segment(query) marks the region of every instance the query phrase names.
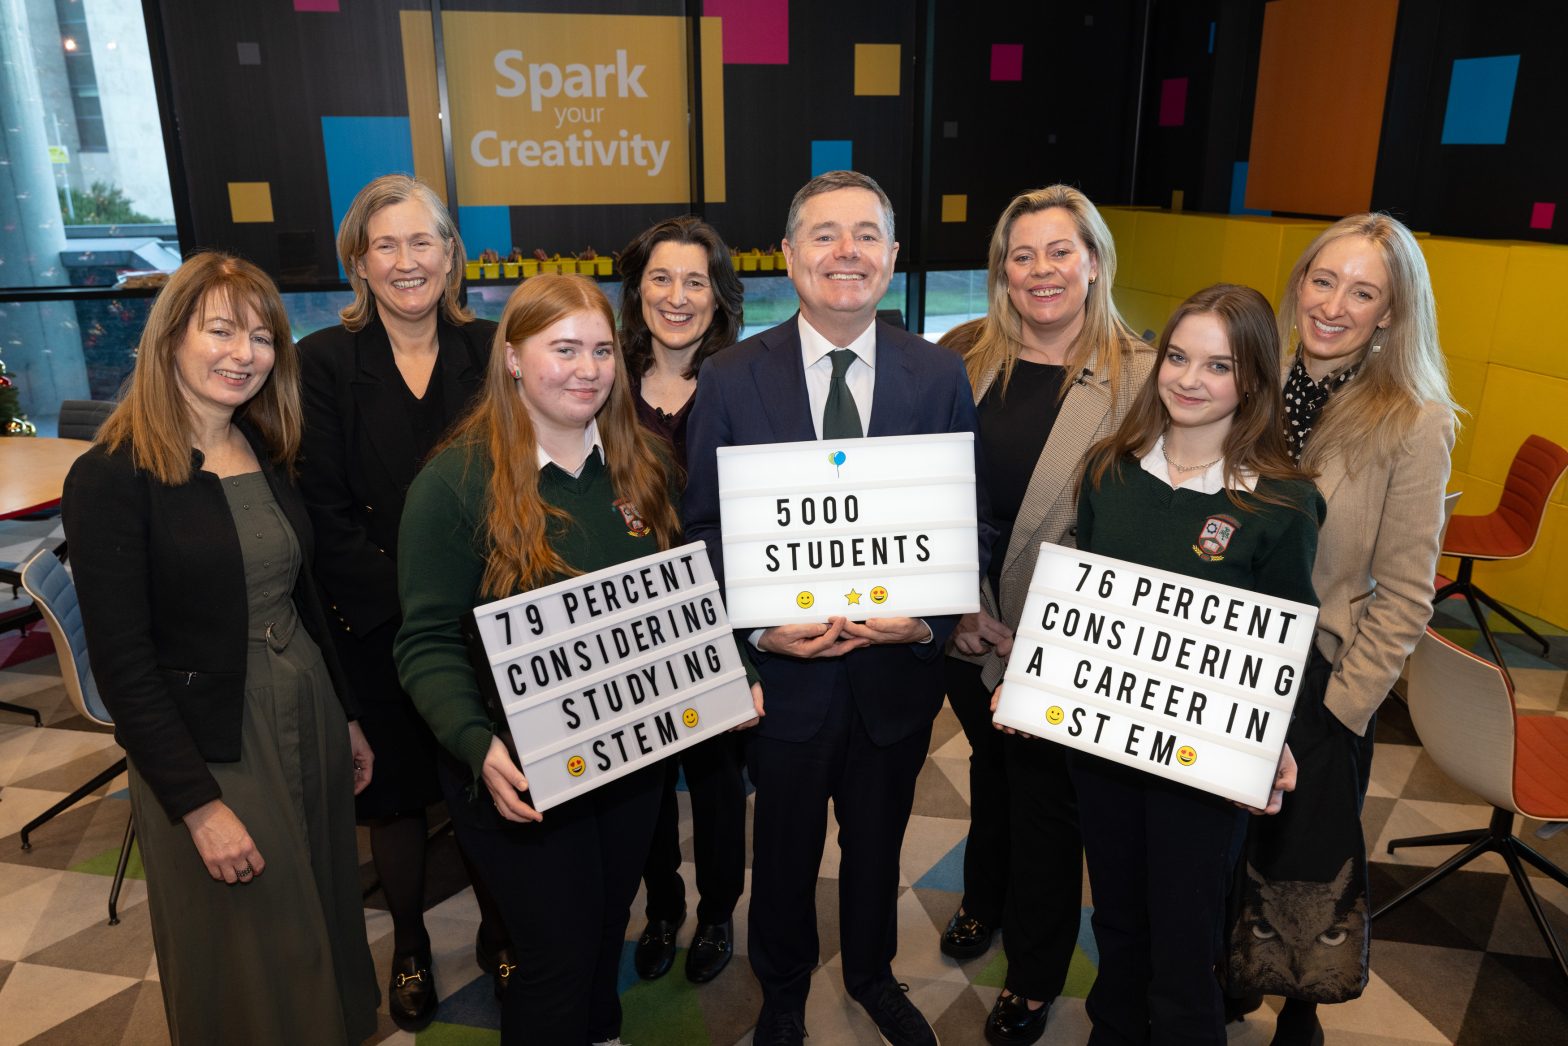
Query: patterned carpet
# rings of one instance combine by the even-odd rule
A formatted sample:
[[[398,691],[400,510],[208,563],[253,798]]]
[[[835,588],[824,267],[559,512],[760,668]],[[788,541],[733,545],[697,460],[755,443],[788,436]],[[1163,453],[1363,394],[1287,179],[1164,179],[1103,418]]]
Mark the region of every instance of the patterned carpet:
[[[26,821],[119,756],[111,738],[72,710],[51,655],[21,661],[14,634],[0,639],[0,699],[39,708],[46,726],[36,730],[24,716],[0,714],[0,1044],[167,1044],[139,861],[120,899],[122,923],[108,927],[104,905],[128,810],[122,778],[37,831],[31,852],[20,851],[17,831]],[[1499,858],[1487,857],[1376,924],[1371,984],[1360,1001],[1322,1010],[1329,1043],[1374,1046],[1410,1043],[1568,1043],[1568,994]],[[1006,972],[1000,948],[963,965],[940,956],[936,937],[958,902],[967,811],[967,742],[946,709],[937,723],[903,854],[898,973],[947,1046],[982,1042],[981,1026]],[[1395,700],[1380,715],[1372,785],[1365,812],[1374,898],[1385,897],[1453,852],[1448,847],[1384,853],[1389,838],[1483,826],[1490,811],[1447,779],[1421,750],[1402,705]],[[471,1046],[498,1042],[498,1011],[472,954],[477,912],[449,836],[433,841],[429,926],[442,1005],[437,1022],[416,1037],[397,1030],[384,1015],[376,1041],[424,1046]],[[738,960],[714,982],[698,989],[676,971],[659,982],[642,983],[631,972],[629,943],[623,960],[624,1038],[632,1046],[725,1046],[748,1041],[761,996],[745,962],[745,897],[736,915]],[[806,1016],[813,1046],[877,1043],[876,1030],[842,990],[837,957],[837,853],[830,837],[819,884],[818,904],[824,950]],[[1568,716],[1568,643],[1563,629],[1541,624],[1554,643],[1551,661],[1536,658],[1512,637],[1502,639],[1524,710]],[[1089,1034],[1082,999],[1094,978],[1096,957],[1086,897],[1079,949],[1065,994],[1049,1018],[1045,1044],[1082,1044]],[[379,970],[390,963],[390,924],[373,895],[366,911],[367,930]],[[1560,935],[1568,940],[1568,891],[1539,875],[1533,878]],[[1274,1012],[1269,1006],[1229,1029],[1231,1043],[1267,1044]],[[47,522],[0,536],[0,560],[11,559],[49,534]],[[1461,603],[1441,609],[1438,624],[1458,642],[1478,642]],[[1518,830],[1559,865],[1568,865],[1568,832],[1537,840],[1535,821]],[[628,936],[641,930],[640,898]],[[682,826],[689,857],[690,822]]]

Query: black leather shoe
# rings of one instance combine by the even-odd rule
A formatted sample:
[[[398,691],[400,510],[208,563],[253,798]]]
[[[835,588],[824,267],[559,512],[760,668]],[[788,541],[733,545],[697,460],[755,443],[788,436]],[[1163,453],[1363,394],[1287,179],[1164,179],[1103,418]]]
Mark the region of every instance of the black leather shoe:
[[[503,1000],[512,976],[516,969],[515,958],[509,946],[505,946],[492,953],[484,948],[482,934],[476,934],[475,949],[475,959],[481,970],[491,975],[493,984],[495,998],[499,1001]]]
[[[685,919],[684,910],[676,921],[653,919],[649,921],[635,948],[634,957],[634,967],[640,978],[647,980],[655,980],[665,975],[673,967],[676,951],[676,934]]]
[[[941,937],[940,950],[944,954],[961,962],[978,957],[989,949],[994,929],[971,916],[960,911],[954,914]]]
[[[721,923],[711,924],[699,924],[685,960],[685,976],[693,983],[702,984],[712,980],[728,965],[733,953],[733,919]]]
[[[438,1004],[431,968],[431,958],[428,948],[419,952],[394,956],[388,991],[388,1007],[391,1018],[401,1028],[408,1031],[419,1031],[428,1026],[434,1018]]]
[[[797,1011],[770,1011],[765,1008],[760,1015],[753,1037],[753,1046],[803,1046],[803,1040],[807,1035],[802,1014]]]
[[[984,1033],[987,1041],[995,1046],[1027,1046],[1039,1040],[1044,1032],[1050,1007],[1049,1001],[1035,1010],[1030,1010],[1024,997],[1013,994],[999,996],[986,1022]]]

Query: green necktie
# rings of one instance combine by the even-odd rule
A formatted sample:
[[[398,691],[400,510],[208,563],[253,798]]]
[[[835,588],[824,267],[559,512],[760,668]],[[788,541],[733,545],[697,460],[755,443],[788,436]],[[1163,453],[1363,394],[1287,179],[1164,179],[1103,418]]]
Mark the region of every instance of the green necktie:
[[[832,375],[822,421],[822,439],[845,439],[862,437],[863,433],[859,411],[845,379],[845,373],[856,357],[854,351],[847,349],[837,349],[829,353],[832,365]]]

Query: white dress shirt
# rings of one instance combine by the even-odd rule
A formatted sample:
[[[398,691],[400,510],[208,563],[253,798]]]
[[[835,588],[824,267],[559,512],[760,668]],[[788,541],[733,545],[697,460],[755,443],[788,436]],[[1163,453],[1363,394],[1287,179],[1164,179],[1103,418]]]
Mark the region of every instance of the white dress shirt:
[[[536,441],[536,450],[538,466],[541,470],[548,465],[553,464],[574,478],[580,477],[583,466],[586,462],[587,456],[597,450],[602,463],[605,459],[603,446],[595,419],[591,419],[584,432],[584,457],[575,469],[570,469],[553,459],[543,446]]]
[[[1225,460],[1221,458],[1178,488],[1170,480],[1167,460],[1164,450],[1165,437],[1162,433],[1151,450],[1139,461],[1143,470],[1155,476],[1172,489],[1186,489],[1197,493],[1212,494],[1225,490]],[[1256,488],[1257,476],[1248,470],[1241,470],[1237,477],[1237,489],[1250,492]]]
[[[802,314],[797,318],[812,422],[817,438],[822,439],[822,419],[830,389],[833,366],[828,354],[837,349],[850,349],[856,356],[845,373],[845,381],[855,401],[863,435],[869,433],[872,404],[875,382],[876,351],[876,325],[874,321],[848,345],[835,345],[813,328]]]

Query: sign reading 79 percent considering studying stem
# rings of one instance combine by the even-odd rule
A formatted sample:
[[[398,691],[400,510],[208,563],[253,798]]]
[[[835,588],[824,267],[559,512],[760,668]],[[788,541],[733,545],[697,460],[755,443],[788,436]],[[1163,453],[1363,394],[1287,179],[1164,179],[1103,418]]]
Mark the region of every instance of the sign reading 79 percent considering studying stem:
[[[543,811],[754,717],[751,692],[703,542],[696,542],[479,606],[473,611],[474,625],[535,808]]]
[[[992,721],[1254,807],[1265,807],[1314,635],[1316,607],[1051,544],[1042,545]]]
[[[873,617],[919,617],[972,612],[978,609],[978,547],[973,435],[968,432],[722,447],[717,450],[726,606],[737,629],[825,621],[836,615],[858,621]]]

